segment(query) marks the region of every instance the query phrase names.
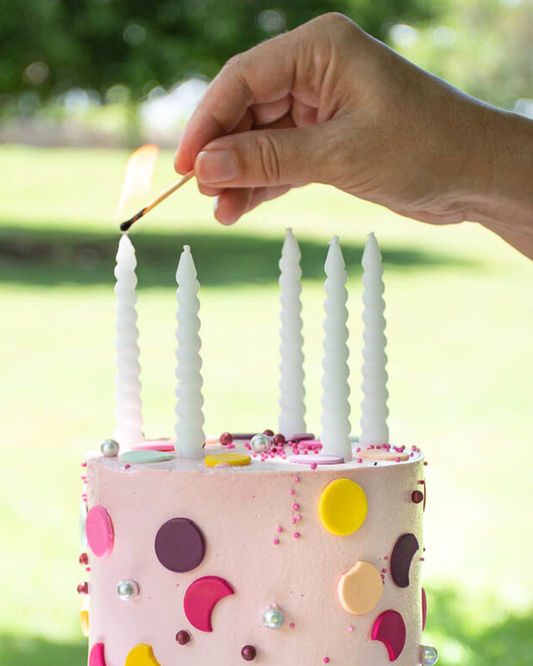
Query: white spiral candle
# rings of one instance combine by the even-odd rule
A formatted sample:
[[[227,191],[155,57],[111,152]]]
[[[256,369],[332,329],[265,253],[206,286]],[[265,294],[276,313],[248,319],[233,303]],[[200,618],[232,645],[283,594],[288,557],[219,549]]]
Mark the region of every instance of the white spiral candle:
[[[302,273],[300,266],[301,255],[298,243],[291,229],[287,229],[287,233],[283,246],[281,258],[279,265],[281,273],[279,278],[281,311],[280,348],[280,382],[278,432],[288,437],[306,431],[305,418],[305,397],[303,364],[304,360],[301,311],[302,307],[300,299],[301,285],[300,281]]]
[[[385,302],[383,298],[384,288],[382,259],[380,249],[374,234],[369,234],[362,260],[364,270],[363,279],[363,318],[364,326],[363,337],[364,343],[363,347],[362,386],[363,391],[360,444],[365,446],[389,444],[389,432],[387,424],[388,411],[387,402],[388,398],[387,383],[388,377],[386,369],[387,362],[385,329],[386,321],[384,316]]]
[[[116,298],[115,308],[116,318],[116,356],[115,424],[114,438],[124,450],[143,440],[142,427],[143,428],[139,354],[136,304],[137,300],[136,288],[137,280],[135,269],[137,264],[133,245],[127,235],[121,235],[116,260],[115,274],[116,280],[115,290]]]
[[[204,423],[201,367],[202,363],[200,354],[201,340],[199,335],[200,321],[198,314],[200,306],[198,298],[199,284],[193,258],[189,246],[184,246],[177,269],[176,278],[178,285],[176,296],[178,306],[176,314],[178,324],[176,334],[177,343],[176,356],[177,363],[175,375],[177,380],[176,393],[177,402],[175,410],[176,418],[175,430],[176,440],[175,447],[179,457],[188,458],[202,458],[205,439],[203,428]]]
[[[348,364],[349,352],[347,344],[348,338],[347,320],[349,315],[346,306],[348,294],[345,286],[347,279],[344,260],[338,237],[334,236],[331,241],[325,265],[327,278],[325,282],[326,298],[324,304],[325,309],[323,349],[322,406],[321,422],[322,426],[321,440],[323,447],[323,453],[341,456],[348,462],[352,457],[350,438],[349,369]]]

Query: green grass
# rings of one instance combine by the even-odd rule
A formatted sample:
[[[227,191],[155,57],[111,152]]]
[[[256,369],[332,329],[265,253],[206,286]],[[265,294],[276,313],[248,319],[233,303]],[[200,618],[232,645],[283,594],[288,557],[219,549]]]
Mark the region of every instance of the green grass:
[[[138,225],[132,234],[139,260],[139,317],[145,426],[150,437],[173,432],[175,267],[182,244],[191,243],[201,284],[206,431],[276,428],[278,317],[277,265],[284,227],[293,225],[303,252],[303,297],[309,426],[319,431],[323,281],[323,265],[329,236],[340,234],[349,273],[353,431],[360,417],[361,255],[366,233],[376,231],[385,259],[389,355],[391,431],[394,442],[421,445],[428,455],[429,500],[426,515],[426,584],[431,593],[427,643],[439,645],[444,666],[530,666],[533,649],[533,578],[530,504],[532,469],[530,424],[533,366],[530,344],[533,313],[533,265],[496,237],[474,225],[435,228],[399,218],[385,210],[324,187],[303,188],[261,208],[231,229],[213,223],[210,200],[200,197],[192,183]],[[0,403],[1,407],[0,524],[0,666],[83,666],[86,651],[78,629],[76,584],[84,575],[77,562],[77,505],[83,452],[111,434],[113,426],[113,262],[118,235],[113,216],[127,155],[122,152],[55,150],[1,147],[0,159],[4,167],[0,187]],[[154,192],[173,181],[170,154],[163,154],[153,183]]]

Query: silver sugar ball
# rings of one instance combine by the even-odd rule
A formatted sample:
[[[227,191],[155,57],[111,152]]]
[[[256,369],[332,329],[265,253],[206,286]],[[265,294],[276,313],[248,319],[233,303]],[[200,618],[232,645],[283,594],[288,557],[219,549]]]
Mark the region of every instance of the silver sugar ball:
[[[438,661],[438,653],[435,647],[429,646],[424,646],[422,645],[420,649],[420,663],[424,666],[434,666]]]
[[[104,457],[114,457],[118,456],[120,448],[119,443],[112,439],[106,439],[101,445],[101,451]]]
[[[250,444],[253,451],[257,453],[261,453],[266,452],[269,450],[271,443],[270,439],[267,435],[261,434],[257,434],[252,437]]]
[[[267,628],[274,629],[278,629],[283,625],[284,619],[284,615],[280,608],[276,606],[270,606],[263,612],[263,625]]]
[[[139,587],[138,583],[134,580],[128,579],[119,582],[117,586],[117,593],[120,599],[124,601],[129,601],[135,598],[139,593]]]

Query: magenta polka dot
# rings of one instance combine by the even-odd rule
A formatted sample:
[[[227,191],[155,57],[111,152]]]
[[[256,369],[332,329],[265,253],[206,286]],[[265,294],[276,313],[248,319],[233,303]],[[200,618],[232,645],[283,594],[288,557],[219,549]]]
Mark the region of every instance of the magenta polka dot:
[[[86,535],[89,546],[94,555],[99,558],[104,558],[110,555],[112,551],[114,542],[114,531],[111,519],[105,508],[101,504],[91,508],[87,515],[86,524]]]

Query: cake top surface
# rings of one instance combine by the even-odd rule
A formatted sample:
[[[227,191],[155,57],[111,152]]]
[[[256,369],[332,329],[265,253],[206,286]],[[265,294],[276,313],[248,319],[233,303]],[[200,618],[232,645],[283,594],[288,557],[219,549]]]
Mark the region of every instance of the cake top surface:
[[[94,450],[87,452],[86,459],[97,462],[115,471],[126,470],[139,471],[143,469],[156,471],[195,472],[211,474],[224,473],[233,473],[284,472],[298,475],[320,470],[341,471],[349,469],[367,469],[389,467],[416,463],[424,459],[422,451],[417,447],[408,448],[404,446],[362,447],[355,441],[352,445],[352,460],[345,462],[337,456],[321,454],[320,444],[302,442],[299,448],[293,448],[292,453],[283,449],[281,456],[279,450],[259,452],[253,450],[248,441],[237,441],[229,447],[220,443],[206,443],[203,457],[195,459],[179,458],[173,448],[173,440],[148,440],[130,451],[113,455],[106,455]]]

